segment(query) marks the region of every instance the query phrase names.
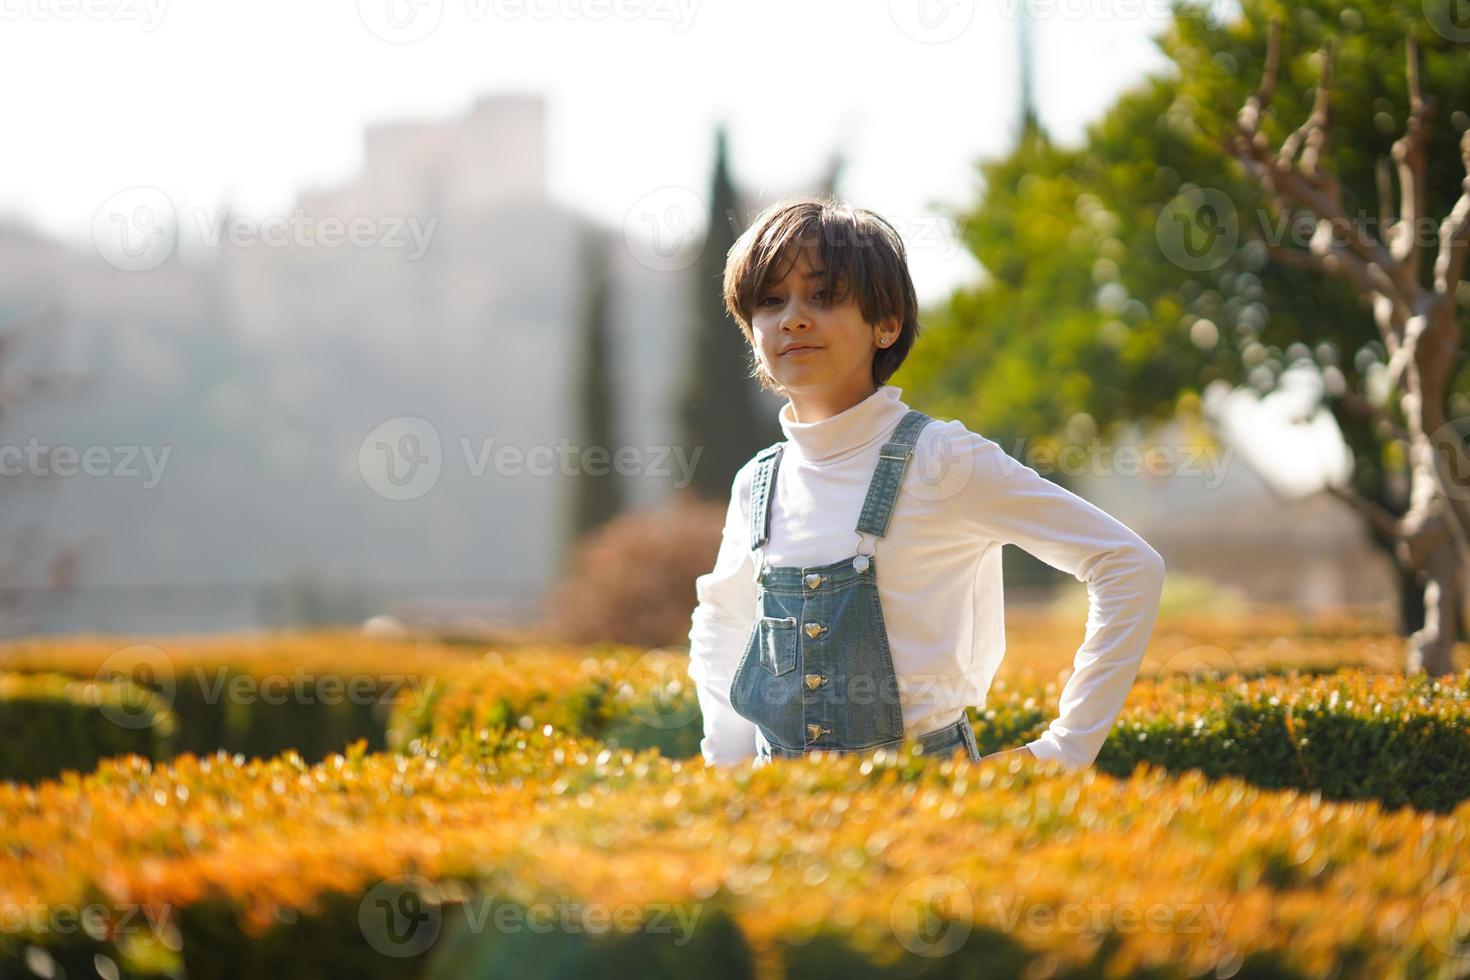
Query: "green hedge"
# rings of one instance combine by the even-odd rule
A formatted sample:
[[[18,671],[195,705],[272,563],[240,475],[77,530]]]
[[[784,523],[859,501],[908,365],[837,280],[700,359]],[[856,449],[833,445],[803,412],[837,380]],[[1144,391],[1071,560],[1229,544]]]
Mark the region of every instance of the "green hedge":
[[[1127,776],[1138,762],[1148,761],[1173,771],[1197,769],[1210,777],[1237,776],[1265,788],[1317,791],[1327,798],[1342,800],[1376,800],[1386,806],[1448,812],[1470,795],[1470,726],[1461,720],[1425,714],[1365,717],[1318,706],[1305,707],[1245,701],[1228,704],[1188,725],[1165,718],[1132,721],[1115,728],[1096,761],[1096,768],[1113,776]]]
[[[149,690],[124,680],[79,680],[61,674],[0,674],[0,779],[27,782],[56,777],[65,771],[91,772],[104,757],[134,753],[159,761],[173,756],[176,720],[165,704]]]

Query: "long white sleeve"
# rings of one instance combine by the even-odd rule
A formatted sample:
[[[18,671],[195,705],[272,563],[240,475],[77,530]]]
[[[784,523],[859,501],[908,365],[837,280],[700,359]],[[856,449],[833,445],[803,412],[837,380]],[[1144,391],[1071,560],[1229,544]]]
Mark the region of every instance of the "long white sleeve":
[[[749,541],[748,499],[754,464],[748,463],[734,477],[722,538],[713,570],[695,579],[697,601],[689,631],[690,659],[688,671],[703,715],[704,733],[700,748],[707,765],[731,765],[755,756],[757,725],[736,713],[729,701],[732,681],[757,616],[757,600],[754,561]]]
[[[1059,760],[1069,769],[1087,768],[1095,761],[1133,683],[1158,613],[1165,569],[1162,557],[1134,531],[1086,500],[1057,485],[1006,453],[997,443],[951,422],[945,427],[948,452],[970,469],[959,483],[959,519],[984,540],[1017,545],[1053,567],[1068,572],[1087,586],[1090,606],[1084,639],[1075,653],[1075,668],[1060,694],[1059,715],[1041,736],[1026,744],[1038,758]]]

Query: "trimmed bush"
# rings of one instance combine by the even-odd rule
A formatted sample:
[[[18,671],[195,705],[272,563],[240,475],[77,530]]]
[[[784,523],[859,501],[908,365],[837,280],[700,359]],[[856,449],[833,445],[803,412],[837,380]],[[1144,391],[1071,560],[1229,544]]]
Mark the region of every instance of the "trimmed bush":
[[[757,771],[694,768],[654,753],[613,752],[590,740],[537,728],[499,739],[422,743],[410,755],[364,754],[362,744],[313,766],[292,752],[271,761],[185,755],[157,767],[138,757],[104,760],[95,774],[24,787],[0,783],[0,853],[25,853],[28,860],[0,862],[0,904],[13,905],[26,895],[79,904],[102,897],[113,906],[168,909],[176,933],[132,948],[175,951],[190,976],[318,977],[331,963],[355,976],[407,976],[467,963],[492,975],[519,961],[568,977],[606,951],[617,975],[659,975],[721,961],[735,975],[970,975],[983,963],[985,976],[1451,976],[1464,926],[1451,912],[1470,900],[1470,853],[1462,845],[1468,805],[1446,816],[1351,803],[1142,765],[1125,780],[1018,759],[975,763],[893,753],[776,762]],[[624,929],[598,940],[560,924],[538,935],[485,920],[481,897],[518,909],[631,910]],[[385,947],[377,919],[385,911],[438,917],[422,948]],[[0,958],[13,965],[38,940],[66,950],[82,939],[0,933]],[[666,909],[700,911],[681,947],[649,927]],[[133,971],[121,945],[107,954]],[[465,934],[457,915],[480,923]]]
[[[147,689],[122,680],[106,681],[81,680],[54,673],[30,674],[0,673],[0,779],[28,781],[54,777],[65,771],[90,772],[101,758],[134,753],[153,760],[170,757],[176,722],[164,703]]]

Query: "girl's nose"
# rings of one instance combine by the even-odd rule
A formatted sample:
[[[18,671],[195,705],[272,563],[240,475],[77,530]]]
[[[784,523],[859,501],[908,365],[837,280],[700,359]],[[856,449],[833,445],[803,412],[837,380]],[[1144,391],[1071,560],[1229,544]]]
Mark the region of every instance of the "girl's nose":
[[[809,313],[800,300],[792,300],[783,313],[781,324],[784,329],[793,329],[797,327],[809,326],[811,321]]]

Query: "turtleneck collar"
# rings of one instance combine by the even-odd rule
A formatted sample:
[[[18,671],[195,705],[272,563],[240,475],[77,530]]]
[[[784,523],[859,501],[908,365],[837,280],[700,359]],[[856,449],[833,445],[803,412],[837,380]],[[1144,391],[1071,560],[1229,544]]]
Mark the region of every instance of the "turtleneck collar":
[[[817,463],[832,462],[851,457],[887,437],[909,408],[900,399],[902,389],[892,385],[883,385],[857,404],[829,418],[815,422],[804,423],[795,421],[790,400],[779,411],[779,423],[790,445],[805,459]]]

